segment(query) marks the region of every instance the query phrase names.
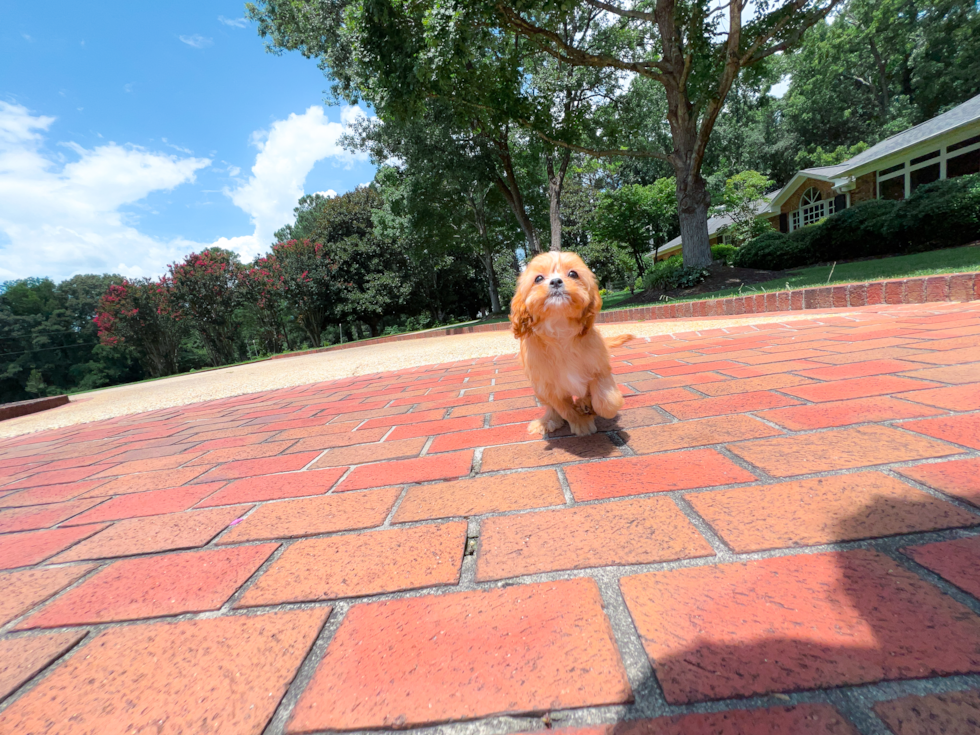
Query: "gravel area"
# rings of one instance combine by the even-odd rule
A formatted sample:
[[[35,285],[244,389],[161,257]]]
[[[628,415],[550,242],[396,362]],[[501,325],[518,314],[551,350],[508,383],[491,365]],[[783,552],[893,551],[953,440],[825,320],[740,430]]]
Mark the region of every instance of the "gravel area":
[[[0,422],[0,437],[7,437],[210,400],[399,369],[474,358],[516,353],[518,344],[508,330],[393,342],[256,363],[168,378],[155,381],[114,387],[72,396],[70,404],[47,411]],[[813,314],[799,314],[719,320],[670,320],[601,325],[599,330],[606,335],[629,333],[642,337],[743,325],[779,322],[813,318]]]

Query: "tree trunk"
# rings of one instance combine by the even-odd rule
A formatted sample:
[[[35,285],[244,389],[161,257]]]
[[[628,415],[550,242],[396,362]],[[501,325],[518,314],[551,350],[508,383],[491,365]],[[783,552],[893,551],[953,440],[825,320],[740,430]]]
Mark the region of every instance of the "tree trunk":
[[[484,251],[480,256],[487,271],[488,284],[488,288],[491,304],[491,309],[492,313],[496,313],[500,312],[501,308],[496,275],[494,269],[492,250],[484,240]]]
[[[559,166],[557,174],[554,165],[554,155],[550,153],[546,155],[547,174],[549,185],[549,207],[551,240],[549,249],[553,252],[561,252],[562,225],[560,213],[562,192],[564,180],[571,153],[569,149],[562,149]]]
[[[689,177],[678,175],[676,192],[682,244],[683,263],[685,267],[709,267],[711,263],[711,255],[707,222],[707,215],[710,203],[710,198],[705,181],[699,172]]]

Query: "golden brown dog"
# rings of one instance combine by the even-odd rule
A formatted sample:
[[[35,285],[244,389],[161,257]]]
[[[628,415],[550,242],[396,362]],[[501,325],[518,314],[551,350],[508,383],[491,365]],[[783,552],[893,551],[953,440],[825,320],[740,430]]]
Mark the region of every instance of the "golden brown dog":
[[[514,335],[521,340],[520,351],[523,367],[536,396],[546,408],[544,418],[529,423],[529,433],[544,434],[555,431],[566,421],[575,435],[582,436],[596,432],[594,415],[613,419],[623,404],[623,398],[611,373],[608,348],[618,346],[633,338],[630,334],[605,340],[594,326],[595,319],[601,308],[602,303],[595,277],[578,255],[570,252],[550,252],[536,256],[521,275],[511,305],[511,319]]]

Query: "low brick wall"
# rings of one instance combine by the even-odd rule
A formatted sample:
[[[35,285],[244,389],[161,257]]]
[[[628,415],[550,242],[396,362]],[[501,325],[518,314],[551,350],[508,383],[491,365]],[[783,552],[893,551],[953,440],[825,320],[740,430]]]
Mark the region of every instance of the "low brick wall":
[[[730,316],[775,312],[856,307],[889,304],[912,304],[932,302],[967,301],[980,299],[980,273],[961,273],[906,279],[828,286],[698,301],[678,302],[632,308],[600,313],[597,323],[610,323],[661,319]]]
[[[30,414],[53,408],[69,403],[69,399],[67,395],[62,395],[19,402],[4,404],[0,404],[0,421]]]
[[[932,302],[958,302],[980,300],[980,272],[974,272],[809,288],[695,301],[672,302],[599,313],[596,322],[602,324],[665,319],[717,317],[792,311],[857,307],[890,304],[912,304]],[[463,334],[510,330],[509,322],[434,329],[422,332],[386,336],[271,357],[275,359],[382,343]]]

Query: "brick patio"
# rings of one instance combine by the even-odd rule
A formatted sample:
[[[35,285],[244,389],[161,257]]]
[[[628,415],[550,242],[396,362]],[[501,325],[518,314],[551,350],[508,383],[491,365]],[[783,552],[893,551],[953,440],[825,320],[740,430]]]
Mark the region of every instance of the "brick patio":
[[[0,733],[163,733],[272,734],[430,727],[445,733],[495,733],[576,728],[584,735],[794,733],[980,733],[980,302],[871,307],[795,321],[634,340],[613,355],[627,406],[594,437],[529,440],[525,424],[540,413],[513,356],[445,364],[215,401],[0,440]]]

